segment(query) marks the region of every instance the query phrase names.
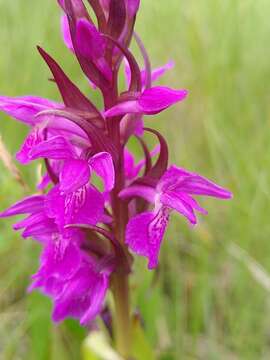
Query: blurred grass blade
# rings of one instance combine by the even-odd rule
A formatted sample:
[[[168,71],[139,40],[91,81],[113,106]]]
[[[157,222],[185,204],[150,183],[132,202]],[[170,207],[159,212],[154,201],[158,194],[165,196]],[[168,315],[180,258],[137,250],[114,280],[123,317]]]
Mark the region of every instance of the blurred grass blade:
[[[6,168],[10,173],[12,176],[20,185],[24,190],[25,191],[30,190],[24,181],[20,172],[14,163],[11,155],[5,145],[2,139],[1,134],[0,137],[0,159],[3,163]]]
[[[265,290],[270,291],[270,274],[255,260],[244,250],[234,243],[231,243],[228,249],[229,254],[233,256],[235,258],[243,263],[249,271],[253,277]]]

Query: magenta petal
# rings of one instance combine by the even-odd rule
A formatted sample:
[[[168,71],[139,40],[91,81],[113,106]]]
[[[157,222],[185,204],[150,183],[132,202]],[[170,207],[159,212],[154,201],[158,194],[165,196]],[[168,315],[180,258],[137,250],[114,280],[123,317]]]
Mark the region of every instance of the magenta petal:
[[[182,191],[189,193],[189,194],[200,195],[210,196],[223,199],[228,199],[232,198],[232,193],[214,183],[207,179],[199,175],[195,174],[193,174],[193,175],[184,179],[180,186]]]
[[[21,148],[17,154],[16,153],[16,158],[19,162],[23,164],[27,164],[30,160],[31,162],[31,158],[29,155],[33,147],[39,144],[43,140],[42,131],[37,127],[35,127],[27,136]]]
[[[146,212],[141,214],[137,215],[130,220],[127,226],[126,231],[126,242],[132,251],[139,255],[143,256],[148,257],[149,253],[148,248],[150,238],[149,233],[149,226],[152,220],[154,219],[155,215],[153,212]]]
[[[132,100],[120,103],[105,112],[105,116],[109,117],[132,113],[139,113],[149,115],[158,113],[164,110],[177,102],[184,100],[187,95],[187,90],[174,90],[167,87],[159,87],[153,87],[144,91],[140,97],[136,100]]]
[[[169,186],[174,186],[174,187],[181,182],[181,180],[192,175],[192,173],[191,173],[186,170],[182,168],[180,168],[174,165],[173,165],[169,167],[169,168],[164,174],[160,180],[159,184],[158,185],[157,190],[161,192],[166,190]]]
[[[100,58],[104,55],[105,49],[105,41],[95,26],[85,19],[79,19],[77,23],[76,32],[76,40],[78,48],[82,55],[92,60]]]
[[[104,274],[101,274],[99,280],[95,285],[94,289],[92,289],[91,304],[88,309],[81,318],[80,323],[82,325],[86,325],[90,324],[101,311],[103,306],[103,304],[107,291],[109,287],[109,283],[108,276]]]
[[[125,199],[129,199],[133,197],[140,197],[151,203],[154,203],[155,199],[156,192],[154,188],[148,186],[138,185],[133,185],[123,190],[119,193],[119,197],[124,200]]]
[[[92,186],[84,186],[76,191],[67,195],[65,201],[65,224],[82,224],[95,225],[101,221],[104,211],[104,199],[101,193],[97,189]]]
[[[64,42],[67,48],[73,52],[74,52],[73,44],[72,41],[70,32],[69,23],[66,15],[63,15],[61,18],[61,30]]]
[[[138,101],[139,106],[144,114],[155,114],[160,112],[164,110],[177,102],[184,100],[187,95],[187,90],[176,90],[166,87],[158,86],[160,87],[153,87],[144,91]]]
[[[152,71],[152,75],[151,76],[153,84],[155,82],[166,73],[166,72],[174,67],[174,63],[173,61],[169,61],[168,63],[160,67],[156,68]],[[145,70],[143,70],[142,73],[142,83],[145,84],[146,82],[146,77]]]
[[[60,190],[67,194],[68,193],[75,191],[79,188],[87,184],[90,178],[90,169],[88,164],[86,160],[75,159],[71,159],[65,161],[63,168],[60,174]]]
[[[110,82],[112,74],[111,70],[106,61],[104,56],[105,52],[106,43],[105,39],[101,35],[97,28],[86,19],[82,18],[77,21],[76,32],[76,43],[78,50],[82,56],[86,59],[90,60],[102,73]]]
[[[140,4],[140,0],[126,0],[127,13],[130,18],[134,17],[136,14],[139,8]]]
[[[79,318],[83,324],[87,324],[93,320],[102,307],[104,298],[108,287],[108,281],[105,275],[100,274],[89,265],[84,265],[76,274],[73,278],[68,281],[67,285],[60,295],[55,298],[55,305],[53,313],[53,320],[57,322],[69,317]]]
[[[57,232],[57,228],[55,224],[51,219],[45,217],[42,219],[41,217],[40,221],[33,222],[32,224],[26,227],[22,234],[22,237],[25,238],[31,237],[37,240],[43,242],[40,239],[44,238],[44,236],[49,235],[51,236],[53,233]]]
[[[11,98],[13,97],[0,96],[0,111],[4,111],[9,115],[22,122],[32,126],[36,125],[40,121],[35,117],[39,112],[50,109],[60,108],[63,106],[52,101],[38,97],[31,96],[17,97]]]
[[[192,205],[193,205],[193,202],[189,201],[188,203],[187,198],[181,198],[181,194],[180,196],[179,194],[172,192],[169,191],[161,195],[160,199],[161,203],[169,208],[176,210],[178,212],[184,216],[189,220],[191,224],[195,225],[197,221],[196,222],[196,217],[194,213]]]
[[[46,247],[42,255],[43,276],[56,276],[62,280],[70,278],[78,269],[80,264],[81,258],[80,250],[78,246],[69,239],[62,238],[61,236],[55,236]]]
[[[143,112],[141,106],[140,108],[139,104],[137,100],[132,100],[130,101],[122,102],[111,108],[104,113],[105,117],[111,117],[125,114],[136,113],[141,113]]]
[[[42,142],[37,145],[31,150],[30,155],[31,159],[43,158],[56,159],[54,160],[68,159],[73,157],[74,156],[71,145],[68,142],[64,137],[60,136],[57,136],[53,137],[48,140]]]
[[[37,189],[40,190],[44,190],[49,184],[51,180],[49,175],[47,174],[49,173],[45,173],[42,177],[37,185]]]
[[[54,218],[58,226],[63,227],[65,224],[65,195],[61,193],[59,189],[59,185],[57,185],[50,190],[45,198],[44,205],[44,210],[49,218]]]
[[[115,181],[115,175],[114,166],[112,158],[110,154],[106,152],[102,152],[95,155],[89,160],[89,164],[91,167],[97,174],[99,176],[103,179],[105,191],[110,191],[113,189]]]
[[[155,268],[158,264],[158,257],[162,240],[168,223],[169,217],[169,211],[165,208],[161,208],[157,213],[151,212],[146,212],[138,215],[132,218],[129,222],[126,229],[126,242],[133,252],[139,255],[147,257],[149,260],[148,268],[151,269]]]
[[[44,196],[42,195],[35,195],[26,198],[18,202],[0,214],[0,217],[7,217],[22,214],[32,213],[40,211],[42,211],[44,206]]]
[[[13,225],[13,229],[15,230],[19,230],[33,225],[37,223],[39,223],[45,220],[46,219],[48,219],[43,211],[39,211],[41,212],[36,212],[32,214],[26,218],[20,221]]]
[[[130,180],[135,178],[138,174],[140,170],[140,169],[138,170],[135,165],[135,158],[131,152],[126,148],[124,150],[124,164],[125,174],[126,178]]]
[[[219,186],[206,178],[199,175],[195,173],[190,172],[185,169],[172,165],[166,172],[161,179],[157,189],[160,191],[165,191],[169,187],[172,189],[182,192],[185,192],[189,194],[198,195],[212,196],[217,198],[228,199],[232,198],[232,193],[225,189]]]

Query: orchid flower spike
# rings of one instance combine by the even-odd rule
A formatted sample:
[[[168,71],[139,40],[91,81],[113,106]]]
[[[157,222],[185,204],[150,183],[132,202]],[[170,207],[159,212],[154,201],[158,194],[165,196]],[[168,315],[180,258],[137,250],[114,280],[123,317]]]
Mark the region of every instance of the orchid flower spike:
[[[54,306],[52,317],[56,323],[70,317],[78,319],[83,326],[88,326],[103,310],[108,291],[112,290],[116,303],[123,294],[117,294],[119,287],[132,272],[134,256],[147,256],[149,270],[157,267],[161,244],[173,210],[183,216],[194,226],[197,222],[196,212],[207,214],[194,197],[209,196],[221,199],[230,199],[233,194],[199,175],[174,165],[168,166],[168,142],[159,132],[144,125],[146,115],[155,115],[186,99],[188,92],[184,88],[176,89],[152,84],[174,66],[172,62],[153,70],[146,50],[140,38],[134,32],[135,21],[140,5],[140,0],[94,0],[88,2],[93,10],[90,14],[82,0],[57,0],[62,13],[61,25],[64,42],[78,62],[84,75],[92,86],[100,92],[104,103],[100,108],[76,86],[60,66],[44,49],[38,47],[39,53],[48,66],[62,100],[58,102],[34,96],[10,97],[0,95],[0,110],[29,127],[29,132],[17,155],[17,160],[25,165],[33,161],[43,161],[44,171],[42,182],[37,186],[41,193],[26,197],[0,213],[0,217],[23,216],[14,226],[14,230],[21,230],[23,238],[31,238],[39,242],[42,249],[39,268],[33,277],[29,290],[38,289],[52,300]],[[134,37],[138,45],[145,65],[141,68],[129,46]],[[118,87],[121,65],[125,61],[126,89],[120,94]],[[129,141],[132,137],[137,141],[143,156],[139,159],[129,150]],[[146,131],[157,138],[156,146],[151,152],[143,136]],[[123,307],[122,303],[115,306],[116,311],[128,311],[128,306]],[[123,316],[116,313],[116,317],[129,319],[128,313]],[[129,297],[125,293],[124,302]]]

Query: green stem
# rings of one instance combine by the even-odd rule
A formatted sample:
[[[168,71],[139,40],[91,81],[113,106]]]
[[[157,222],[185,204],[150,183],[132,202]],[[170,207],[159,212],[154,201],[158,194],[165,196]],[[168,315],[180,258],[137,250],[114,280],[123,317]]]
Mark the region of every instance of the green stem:
[[[116,346],[117,350],[122,357],[127,360],[130,356],[131,346],[131,340],[130,333],[131,335],[130,323],[130,319],[129,286],[128,274],[121,272],[117,272],[113,277],[113,286],[112,290],[113,292],[115,312],[114,315],[114,326]]]

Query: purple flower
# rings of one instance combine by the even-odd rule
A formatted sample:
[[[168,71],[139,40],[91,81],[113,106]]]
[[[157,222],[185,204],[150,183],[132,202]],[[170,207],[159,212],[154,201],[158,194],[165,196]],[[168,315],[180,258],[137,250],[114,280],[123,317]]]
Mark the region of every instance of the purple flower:
[[[222,199],[230,199],[233,194],[203,177],[197,174],[191,173],[181,168],[175,166],[171,166],[160,179],[155,188],[143,185],[133,185],[125,189],[119,194],[122,199],[139,196],[154,204],[154,210],[141,213],[132,218],[127,226],[126,233],[126,242],[135,253],[145,256],[149,259],[149,268],[152,269],[158,265],[158,257],[161,243],[168,224],[171,211],[175,210],[188,219],[191,224],[195,225],[197,221],[194,210],[204,214],[208,213],[202,208],[201,208],[192,195],[199,195],[210,196]]]
[[[151,115],[156,114],[166,109],[177,102],[184,100],[187,95],[187,90],[175,90],[165,87],[159,86],[144,90],[142,94],[134,95],[133,99],[119,103],[105,112],[105,116],[109,117],[133,113]]]
[[[44,249],[41,258],[41,263],[39,271],[33,277],[33,282],[29,290],[40,288],[45,294],[51,296],[54,302],[53,317],[54,321],[58,322],[68,317],[79,318],[81,325],[88,325],[102,309],[105,295],[109,286],[109,277],[111,270],[109,264],[103,266],[101,262],[83,254],[79,247],[79,243],[83,240],[79,237],[77,240],[73,233],[72,239],[65,238],[55,235],[48,243]]]

